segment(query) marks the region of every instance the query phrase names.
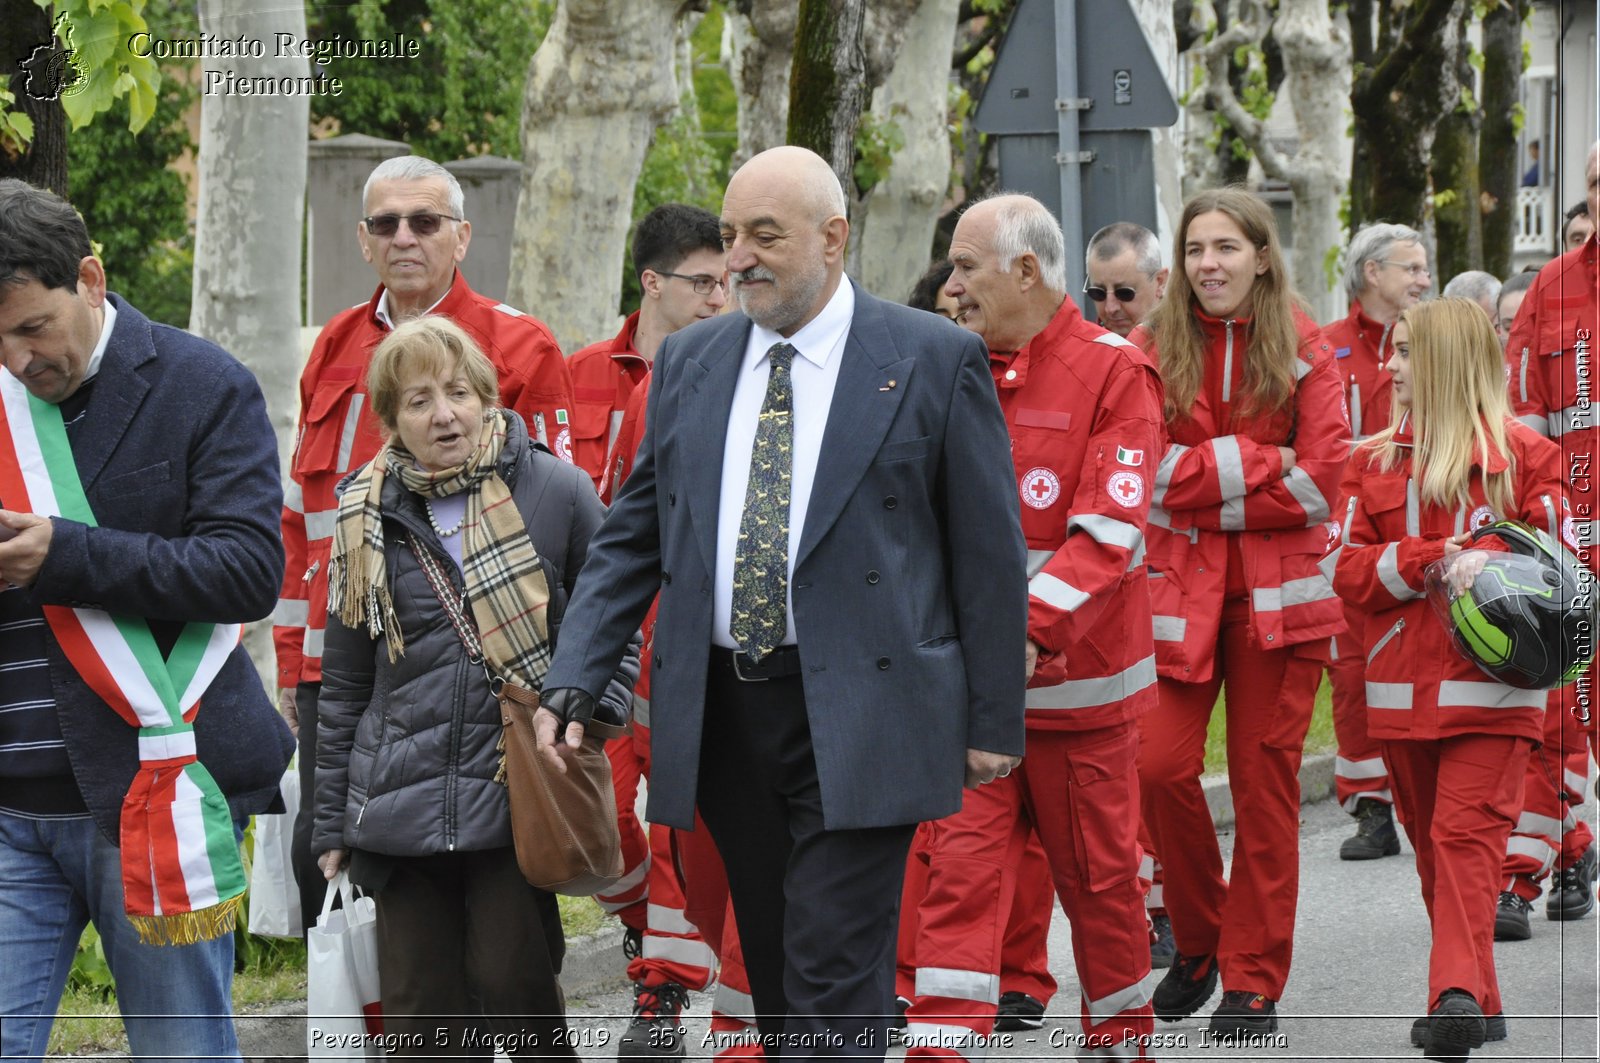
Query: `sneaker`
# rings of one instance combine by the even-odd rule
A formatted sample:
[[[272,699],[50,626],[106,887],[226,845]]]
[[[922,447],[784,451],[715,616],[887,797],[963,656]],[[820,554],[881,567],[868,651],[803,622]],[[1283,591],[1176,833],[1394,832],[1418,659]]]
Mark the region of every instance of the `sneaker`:
[[[1424,1058],[1449,1061],[1464,1059],[1473,1050],[1485,1044],[1488,1023],[1479,1005],[1469,993],[1458,989],[1448,989],[1442,994],[1439,1003],[1429,1015]]]
[[[1224,992],[1221,1002],[1211,1017],[1210,1030],[1213,1037],[1220,1039],[1236,1038],[1241,1035],[1260,1035],[1276,1032],[1278,1028],[1275,1001],[1258,993],[1234,990]]]
[[[1527,940],[1531,938],[1529,915],[1533,907],[1532,903],[1512,891],[1501,891],[1498,898],[1494,932],[1494,941],[1516,941]]]
[[[1156,969],[1170,968],[1176,955],[1176,948],[1170,918],[1165,912],[1159,912],[1151,915],[1152,930],[1155,937],[1150,946],[1151,966]]]
[[[625,927],[624,936],[622,943],[622,951],[625,958],[630,960],[641,957],[643,945],[641,929]]]
[[[1508,1030],[1505,1016],[1502,1011],[1485,1018],[1486,1030],[1485,1043],[1507,1040]],[[1423,1017],[1415,1020],[1411,1028],[1410,1040],[1412,1047],[1421,1048],[1425,1046],[1430,1017]]]
[[[1152,996],[1152,1007],[1156,1017],[1169,1022],[1179,1021],[1200,1009],[1210,998],[1217,988],[1219,974],[1215,956],[1211,954],[1190,957],[1179,952],[1165,975],[1155,989]]]
[[[1045,1005],[1030,995],[1016,991],[1002,993],[998,1003],[996,1020],[993,1029],[998,1032],[1005,1032],[1040,1029],[1044,1024]]]
[[[1358,821],[1357,832],[1341,844],[1339,855],[1341,860],[1351,861],[1376,859],[1398,854],[1400,850],[1399,837],[1394,823],[1392,807],[1389,803],[1368,798],[1358,800],[1355,816]]]
[[[1595,889],[1597,876],[1600,872],[1600,853],[1595,845],[1591,845],[1576,863],[1567,868],[1558,870],[1552,878],[1546,905],[1546,918],[1555,921],[1565,921],[1581,919],[1595,907]]]
[[[684,1058],[686,1053],[681,1022],[681,1012],[689,1003],[688,991],[679,983],[668,981],[656,986],[634,983],[635,1001],[632,1020],[617,1043],[617,1059],[651,1059]]]

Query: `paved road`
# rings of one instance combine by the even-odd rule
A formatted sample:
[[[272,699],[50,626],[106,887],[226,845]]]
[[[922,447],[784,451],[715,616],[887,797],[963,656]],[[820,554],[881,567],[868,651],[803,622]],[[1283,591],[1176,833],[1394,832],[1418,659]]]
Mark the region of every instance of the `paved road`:
[[[1338,844],[1351,830],[1351,821],[1330,801],[1306,807],[1301,832],[1302,873],[1294,968],[1280,1009],[1282,1034],[1276,1046],[1244,1049],[1208,1046],[1202,1033],[1209,1007],[1187,1022],[1156,1025],[1165,1046],[1157,1054],[1160,1059],[1211,1059],[1416,1060],[1421,1052],[1408,1046],[1409,1025],[1425,1006],[1428,929],[1409,846],[1397,857],[1364,864],[1338,861]],[[1509,1040],[1483,1047],[1474,1058],[1580,1061],[1600,1060],[1600,1032],[1597,1028],[1597,934],[1600,918],[1559,924],[1544,920],[1542,899],[1535,910],[1533,940],[1499,945],[1497,959],[1510,1030]],[[1067,925],[1058,908],[1050,939],[1052,968],[1061,984],[1043,1030],[1013,1037],[1012,1046],[991,1051],[992,1058],[1070,1058],[1078,1024],[1078,992]],[[631,1008],[631,995],[624,990],[568,1000],[573,1027],[594,1043],[582,1052],[587,1059],[610,1060]],[[686,1019],[691,1055],[710,1055],[706,1034],[709,996],[697,993]],[[1582,811],[1594,823],[1594,801]],[[1232,836],[1222,835],[1225,855]]]

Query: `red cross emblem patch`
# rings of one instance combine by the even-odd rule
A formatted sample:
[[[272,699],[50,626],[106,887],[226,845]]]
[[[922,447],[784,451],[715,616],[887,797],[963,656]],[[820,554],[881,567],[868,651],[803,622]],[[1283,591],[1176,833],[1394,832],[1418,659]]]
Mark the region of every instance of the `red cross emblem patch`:
[[[1061,486],[1059,478],[1052,470],[1042,467],[1036,467],[1025,473],[1019,481],[1019,488],[1022,501],[1032,508],[1042,510],[1047,508],[1059,498],[1061,493]]]
[[[1144,488],[1142,477],[1134,472],[1118,471],[1111,476],[1107,483],[1107,489],[1110,496],[1115,502],[1126,508],[1135,508],[1143,498]]]

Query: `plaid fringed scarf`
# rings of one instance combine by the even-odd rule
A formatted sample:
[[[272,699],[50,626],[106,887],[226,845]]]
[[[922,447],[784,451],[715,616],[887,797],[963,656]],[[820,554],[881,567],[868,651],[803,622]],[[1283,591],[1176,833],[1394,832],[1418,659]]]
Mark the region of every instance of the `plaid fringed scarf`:
[[[484,655],[497,674],[539,690],[551,661],[547,613],[550,594],[544,571],[507,485],[495,471],[507,437],[507,416],[500,409],[489,409],[473,455],[461,466],[429,473],[417,468],[414,457],[394,437],[349,485],[340,501],[329,566],[328,610],[354,629],[365,624],[371,637],[386,636],[391,664],[404,652],[404,643],[387,585],[380,500],[386,475],[395,475],[404,487],[423,498],[440,498],[466,490],[468,497],[462,533],[462,564],[466,593],[483,644]]]

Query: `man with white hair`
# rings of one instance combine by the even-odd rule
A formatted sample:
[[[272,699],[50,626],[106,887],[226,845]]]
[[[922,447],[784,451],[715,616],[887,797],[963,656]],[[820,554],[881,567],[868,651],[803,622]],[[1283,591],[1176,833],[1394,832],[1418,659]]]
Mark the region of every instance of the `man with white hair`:
[[[1508,370],[1514,409],[1520,420],[1561,444],[1566,454],[1569,484],[1562,538],[1593,572],[1600,552],[1599,429],[1594,403],[1594,346],[1600,324],[1600,238],[1593,234],[1581,245],[1544,265],[1529,289],[1514,320],[1507,345]],[[1592,668],[1575,683],[1552,693],[1544,745],[1529,765],[1524,811],[1508,844],[1507,872],[1496,920],[1496,939],[1529,937],[1528,911],[1539,894],[1539,866],[1556,869],[1545,911],[1552,920],[1580,919],[1593,909],[1600,858],[1585,826],[1570,811],[1585,799],[1587,759],[1582,754],[1584,730],[1591,750],[1597,743]],[[1596,142],[1588,154],[1585,173],[1589,214],[1600,218],[1600,142]],[[1560,771],[1562,797],[1556,801],[1551,775]]]
[[[1347,250],[1345,284],[1351,302],[1348,317],[1324,326],[1325,339],[1334,348],[1354,439],[1359,440],[1387,426],[1390,417],[1391,381],[1385,367],[1393,353],[1392,330],[1402,311],[1417,303],[1432,284],[1427,252],[1419,232],[1400,224],[1376,223],[1357,230]],[[1396,854],[1401,850],[1393,816],[1388,774],[1378,744],[1367,734],[1364,662],[1359,650],[1361,614],[1346,609],[1350,632],[1334,637],[1328,671],[1333,693],[1333,713],[1337,750],[1335,769],[1336,796],[1345,810],[1358,819],[1358,831],[1340,845],[1341,860],[1368,860]]]
[[[1103,327],[1125,338],[1146,318],[1163,296],[1169,270],[1162,265],[1160,245],[1155,235],[1143,226],[1130,222],[1115,222],[1100,229],[1091,238],[1085,252],[1085,292],[1096,305],[1096,320]]]
[[[982,337],[1010,432],[1015,496],[1029,550],[1027,756],[1018,772],[968,796],[960,812],[934,825],[926,893],[915,914],[916,989],[903,1035],[908,1058],[981,1059],[994,1023],[1001,958],[1001,933],[1017,897],[1017,869],[1032,830],[1043,844],[1058,896],[1072,923],[1075,961],[1083,991],[1079,1016],[1087,1055],[1142,1059],[1152,1031],[1149,940],[1139,879],[1137,720],[1157,699],[1153,628],[1143,549],[1151,482],[1162,435],[1160,384],[1153,362],[1129,341],[1085,321],[1065,289],[1063,240],[1058,221],[1040,202],[1026,195],[1003,195],[979,201],[961,216],[951,240],[949,293],[965,326]]]
[[[298,735],[302,807],[293,832],[304,919],[309,926],[320,909],[326,883],[311,854],[310,794],[314,792],[318,695],[321,682],[321,651],[327,611],[327,566],[337,508],[335,489],[341,478],[376,455],[384,437],[367,401],[366,373],[372,350],[396,324],[414,317],[439,313],[465,328],[497,367],[502,407],[522,415],[530,436],[571,458],[565,439],[572,387],[564,359],[550,331],[536,318],[472,291],[458,269],[472,237],[461,186],[446,168],[420,156],[385,159],[368,176],[363,195],[365,215],[355,230],[364,257],[380,280],[371,300],[336,314],[321,331],[300,378],[300,409],[286,489],[281,528],[288,562],[274,622],[280,710]]]
[[[1469,299],[1482,307],[1493,322],[1496,315],[1501,283],[1493,274],[1479,270],[1470,270],[1457,274],[1446,283],[1441,294],[1445,297]]]

